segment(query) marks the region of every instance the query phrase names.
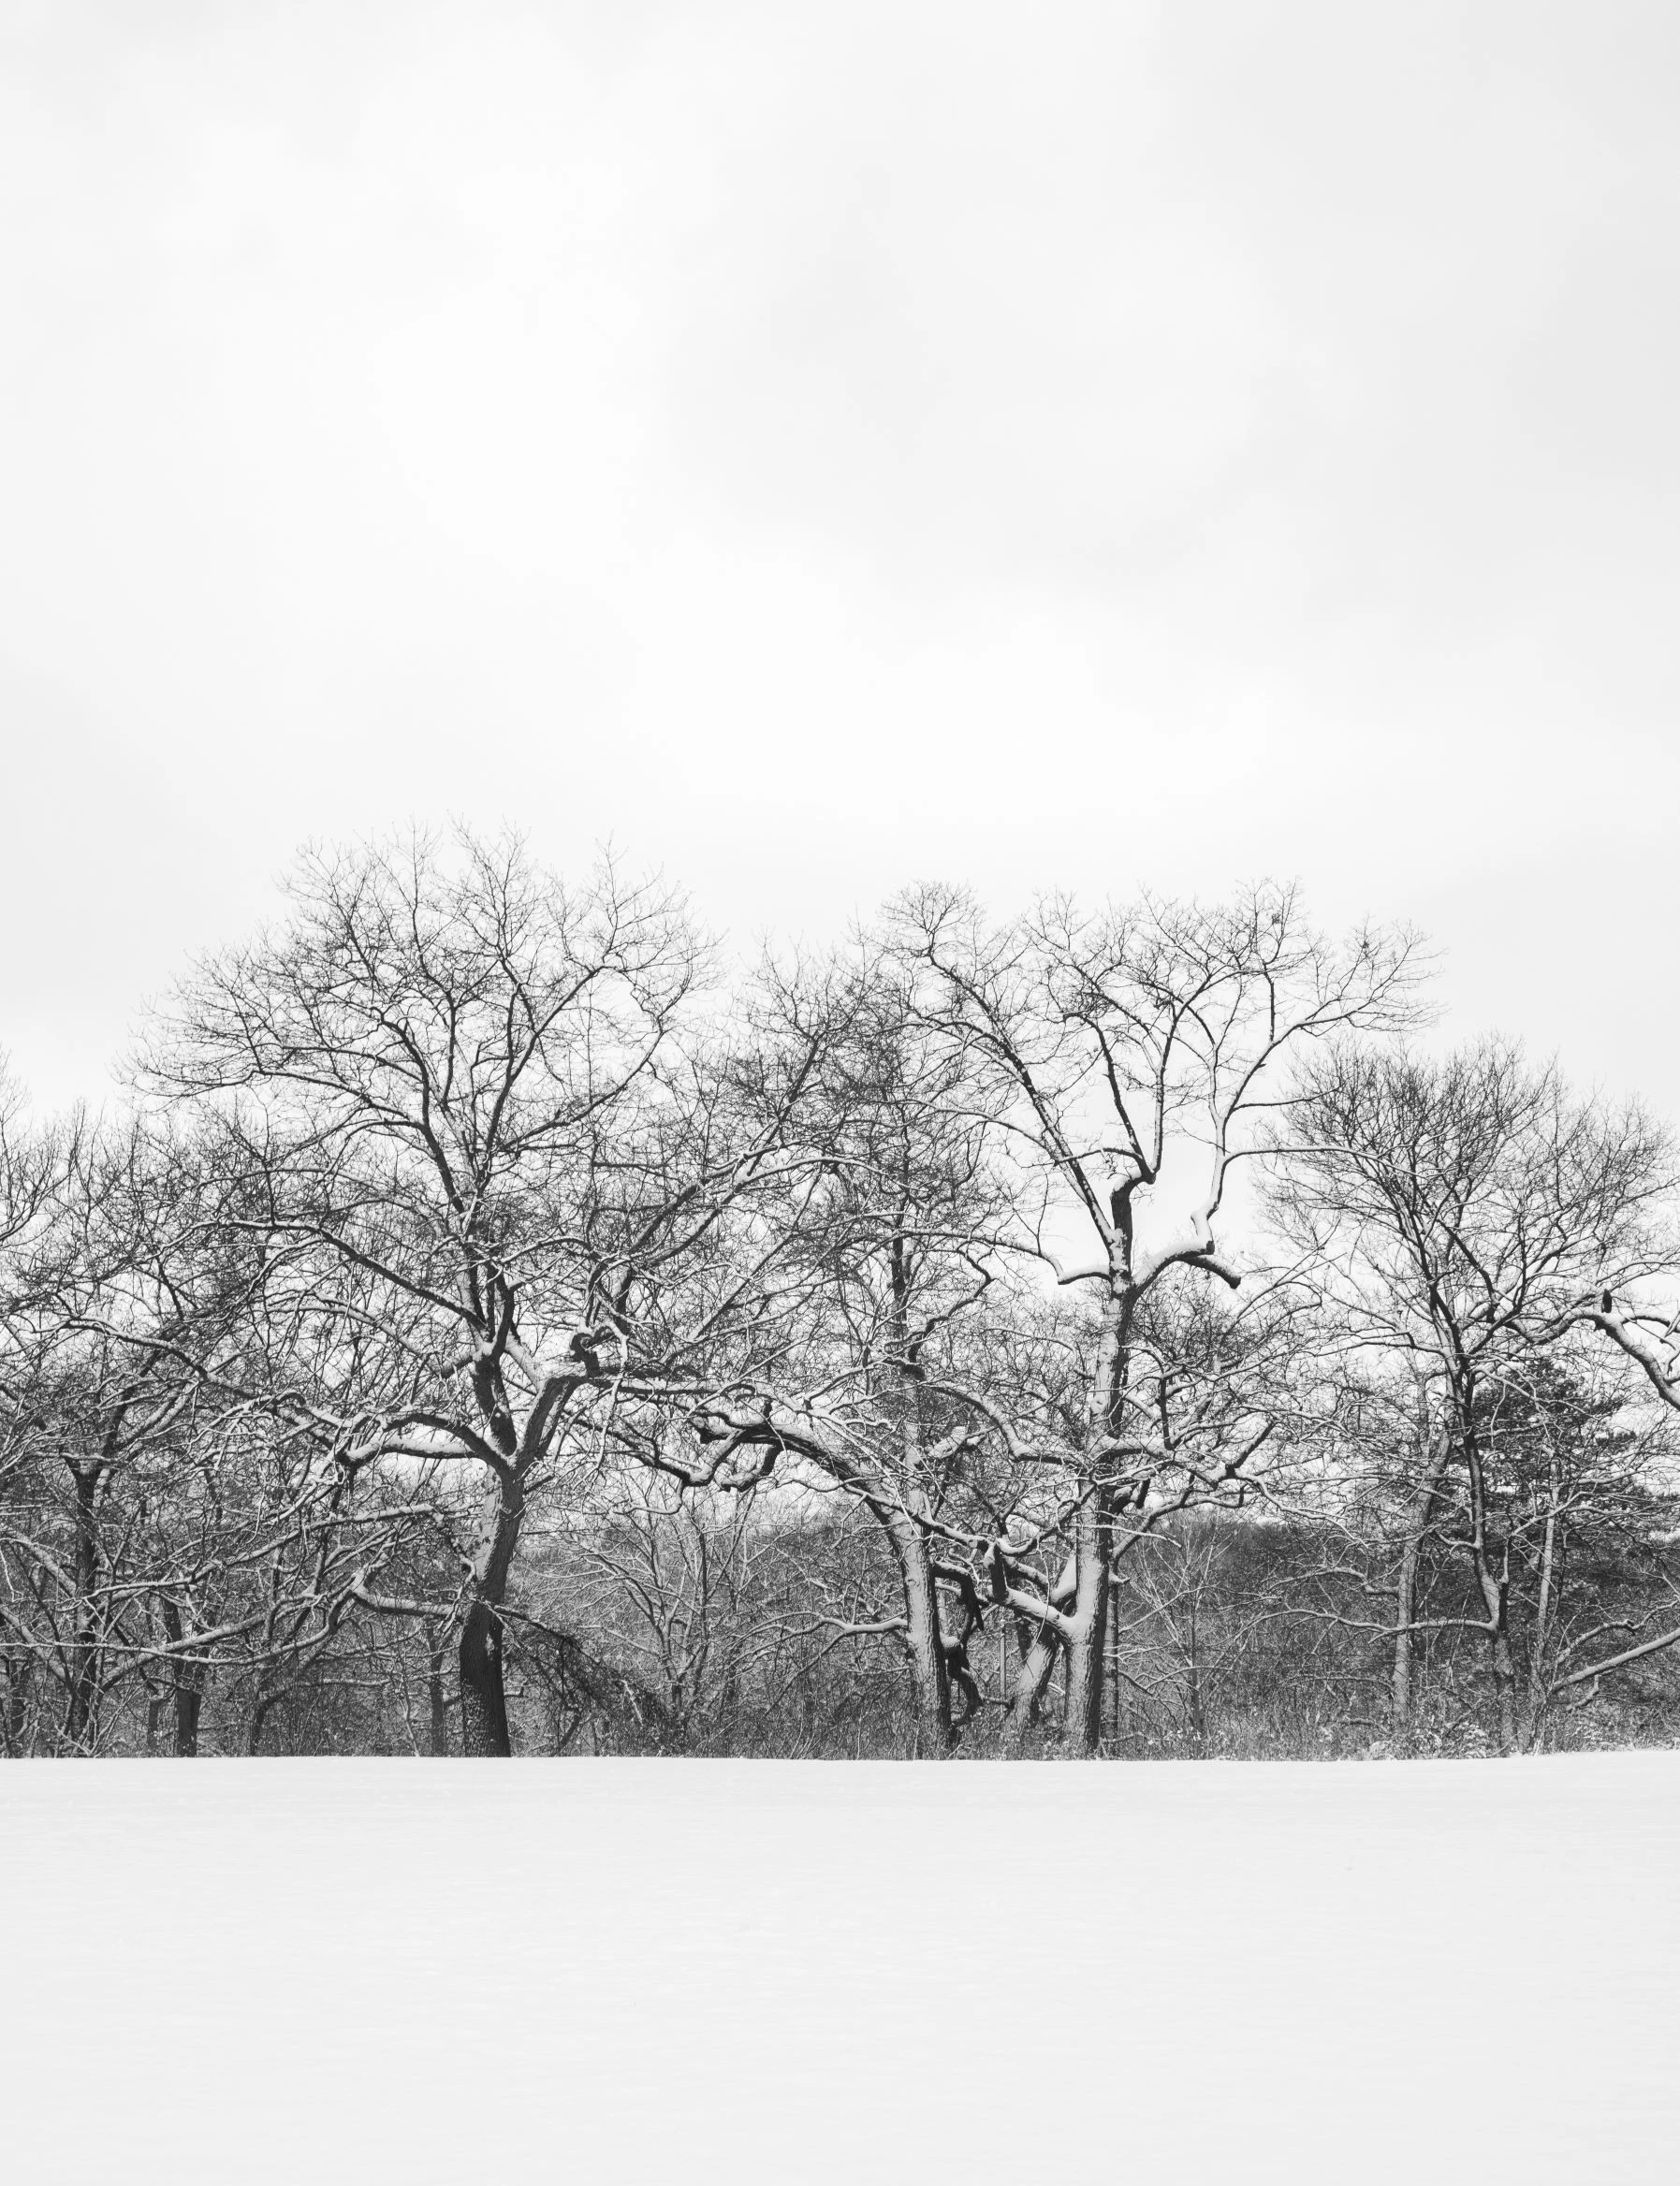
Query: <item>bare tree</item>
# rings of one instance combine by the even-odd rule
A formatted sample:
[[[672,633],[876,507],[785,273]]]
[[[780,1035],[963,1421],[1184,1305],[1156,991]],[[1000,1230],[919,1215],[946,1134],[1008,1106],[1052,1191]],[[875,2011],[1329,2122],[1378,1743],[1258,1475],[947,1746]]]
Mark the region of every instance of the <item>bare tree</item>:
[[[744,1144],[728,1072],[699,1073],[677,1037],[706,957],[676,898],[602,867],[586,885],[569,890],[511,842],[493,847],[463,838],[452,858],[429,842],[303,860],[283,930],[201,966],[151,1051],[144,1081],[155,1091],[213,1100],[266,1202],[252,1217],[304,1312],[369,1319],[391,1350],[391,1376],[376,1406],[324,1408],[319,1419],[351,1464],[409,1465],[441,1501],[440,1472],[477,1481],[460,1549],[464,1575],[459,1649],[463,1747],[471,1754],[508,1754],[504,1610],[531,1501],[591,1449],[585,1414],[612,1406],[626,1377],[675,1370],[662,1345],[665,1273],[706,1238],[725,1202],[766,1167],[782,1128],[775,1114]],[[367,1588],[364,1607],[436,1621],[452,1604],[388,1599]],[[635,1353],[645,1325],[657,1358]]]
[[[1209,1277],[1235,1288],[1242,1277],[1215,1237],[1234,1164],[1255,1149],[1262,1115],[1284,1099],[1277,1067],[1293,1049],[1340,1031],[1395,1024],[1407,1014],[1415,966],[1411,938],[1363,932],[1337,949],[1307,928],[1293,892],[1264,886],[1216,909],[1153,899],[1090,916],[1058,899],[1015,925],[989,931],[968,898],[935,889],[906,899],[898,912],[898,951],[915,977],[919,1009],[1001,1107],[1032,1206],[1021,1243],[1064,1286],[1088,1287],[1098,1304],[1090,1318],[1086,1416],[1069,1456],[1073,1547],[1062,1582],[1030,1595],[1004,1581],[1003,1597],[1036,1620],[1039,1638],[1024,1667],[1018,1703],[1030,1711],[1059,1655],[1067,1665],[1066,1743],[1076,1752],[1093,1751],[1100,1736],[1110,1582],[1121,1511],[1149,1474],[1163,1375],[1134,1387],[1142,1308],[1162,1287]]]
[[[18,1570],[19,1533],[33,1531],[37,1455],[44,1366],[39,1259],[43,1230],[50,1224],[63,1175],[75,1156],[80,1134],[80,1117],[58,1129],[33,1123],[23,1098],[0,1053],[0,1660],[6,1687],[0,1698],[0,1739],[7,1755],[23,1752],[38,1733],[38,1640],[27,1612],[27,1577]]]
[[[323,1652],[354,1603],[358,1574],[379,1564],[414,1513],[370,1511],[353,1464],[339,1463],[314,1421],[296,1417],[302,1362],[293,1331],[269,1328],[269,1268],[241,1215],[221,1145],[190,1129],[152,1129],[132,1122],[79,1131],[65,1148],[7,1322],[9,1350],[29,1371],[15,1382],[8,1490],[0,1505],[0,1537],[9,1584],[0,1621],[62,1691],[65,1709],[53,1741],[69,1751],[93,1751],[125,1736],[122,1706],[144,1689],[149,1746],[167,1714],[175,1753],[196,1753],[206,1691],[218,1669],[259,1682],[305,1651]],[[264,1336],[282,1354],[278,1382],[267,1371]]]
[[[1500,1746],[1511,1751],[1523,1738],[1519,1669],[1512,1635],[1512,1588],[1520,1535],[1511,1496],[1501,1494],[1489,1437],[1495,1412],[1534,1383],[1538,1354],[1585,1322],[1604,1319],[1596,1304],[1603,1291],[1639,1284],[1654,1267],[1650,1217],[1671,1183],[1667,1142],[1635,1107],[1615,1112],[1570,1098],[1554,1068],[1530,1069],[1509,1042],[1486,1042],[1435,1064],[1403,1054],[1329,1053],[1304,1077],[1296,1151],[1278,1172],[1274,1204],[1299,1247],[1312,1256],[1326,1297],[1356,1347],[1401,1374],[1412,1420],[1395,1586],[1393,1712],[1397,1736],[1409,1729],[1419,1560],[1425,1539],[1463,1515],[1460,1545],[1473,1579],[1477,1607],[1462,1619],[1485,1637]]]
[[[943,1752],[981,1703],[968,1648],[985,1615],[972,1567],[976,1536],[965,1505],[965,1470],[981,1438],[972,1411],[954,1402],[949,1383],[976,1370],[973,1354],[998,1324],[992,1296],[1003,1274],[998,1246],[1009,1215],[1008,1189],[997,1158],[997,1127],[954,1050],[917,1019],[901,966],[868,934],[846,955],[815,967],[767,969],[760,992],[761,1034],[800,1053],[807,1027],[820,1017],[828,1028],[802,1111],[801,1140],[811,1162],[777,1212],[788,1240],[777,1261],[779,1279],[796,1303],[779,1342],[694,1416],[709,1449],[782,1458],[856,1503],[879,1530],[895,1569],[897,1601],[841,1621],[855,1639],[897,1635],[905,1654],[921,1750]]]
[[[251,1275],[191,1246],[200,1199],[190,1150],[134,1127],[78,1132],[54,1183],[51,1219],[33,1259],[27,1309],[13,1318],[14,1338],[25,1325],[32,1367],[27,1405],[18,1423],[37,1490],[25,1525],[14,1503],[7,1543],[33,1608],[37,1643],[62,1686],[66,1705],[59,1738],[70,1751],[93,1751],[100,1741],[100,1706],[113,1675],[132,1676],[146,1656],[168,1657],[182,1642],[178,1627],[149,1649],[135,1627],[153,1583],[142,1556],[148,1504],[224,1367],[242,1283]]]

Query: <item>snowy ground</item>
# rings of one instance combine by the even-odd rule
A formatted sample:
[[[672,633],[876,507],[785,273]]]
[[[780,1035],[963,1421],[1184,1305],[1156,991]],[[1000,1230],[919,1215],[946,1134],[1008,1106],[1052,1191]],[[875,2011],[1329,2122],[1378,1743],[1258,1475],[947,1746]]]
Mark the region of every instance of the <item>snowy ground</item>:
[[[23,1764],[0,1769],[0,2170],[53,2186],[299,2180],[882,2181],[1021,2180],[1443,2182],[1654,2181],[1680,2177],[1680,1755],[1503,1763],[928,1767],[575,1762],[474,1768],[420,1763]]]

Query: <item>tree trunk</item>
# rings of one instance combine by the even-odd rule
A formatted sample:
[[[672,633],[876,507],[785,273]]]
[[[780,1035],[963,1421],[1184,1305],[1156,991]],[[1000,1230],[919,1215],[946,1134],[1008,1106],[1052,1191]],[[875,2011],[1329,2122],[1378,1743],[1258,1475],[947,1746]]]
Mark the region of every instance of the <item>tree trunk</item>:
[[[21,1756],[24,1748],[24,1740],[35,1666],[31,1656],[7,1657],[7,1692],[5,1734],[7,1757]]]
[[[1101,1737],[1115,1511],[1117,1490],[1103,1475],[1109,1462],[1104,1451],[1119,1429],[1135,1301],[1131,1283],[1130,1206],[1117,1195],[1115,1214],[1125,1254],[1124,1270],[1116,1270],[1100,1337],[1088,1413],[1089,1446],[1098,1465],[1097,1477],[1088,1479],[1075,1523],[1075,1589],[1072,1628],[1067,1640],[1068,1686],[1062,1748],[1069,1755],[1088,1756],[1098,1752]]]
[[[1562,1581],[1563,1542],[1560,1537],[1560,1507],[1561,1488],[1558,1465],[1555,1452],[1548,1463],[1547,1502],[1539,1585],[1529,1642],[1527,1688],[1521,1733],[1523,1752],[1532,1751],[1539,1741],[1551,1700],[1549,1678],[1556,1606]]]
[[[71,1463],[69,1467],[75,1489],[75,1546],[73,1561],[72,1643],[69,1654],[65,1740],[73,1749],[89,1743],[93,1735],[97,1677],[95,1593],[98,1570],[96,1496],[101,1469],[97,1462]]]
[[[1037,1631],[1026,1646],[1011,1692],[1006,1711],[1010,1750],[1017,1755],[1023,1752],[1038,1721],[1043,1698],[1054,1671],[1060,1643],[1055,1632],[1047,1627]]]
[[[1048,1624],[1036,1625],[1025,1618],[1015,1619],[1021,1662],[1009,1694],[1005,1713],[1008,1750],[1018,1756],[1025,1751],[1039,1719],[1039,1712],[1062,1645],[1059,1631]],[[1077,1557],[1070,1557],[1048,1597],[1052,1608],[1061,1608],[1074,1599],[1077,1581]]]
[[[469,1757],[510,1757],[513,1751],[506,1710],[504,1665],[504,1626],[496,1607],[481,1598],[471,1603],[464,1622],[459,1649],[463,1754]]]
[[[1510,1641],[1508,1618],[1509,1603],[1508,1588],[1499,1584],[1493,1643],[1493,1669],[1497,1693],[1499,1747],[1502,1754],[1509,1755],[1517,1751],[1516,1667]]]
[[[197,1752],[198,1726],[206,1673],[202,1665],[188,1665],[178,1655],[172,1655],[170,1667],[174,1725],[173,1750],[177,1757],[195,1757]],[[172,1647],[178,1646],[185,1633],[180,1606],[172,1597],[164,1596],[161,1603],[163,1626]]]
[[[256,1756],[259,1752],[268,1716],[275,1701],[280,1696],[274,1693],[259,1693],[254,1703],[248,1727],[246,1745],[247,1756]]]
[[[494,1479],[487,1494],[482,1519],[482,1545],[475,1565],[475,1594],[462,1626],[459,1649],[462,1753],[469,1757],[512,1757],[512,1744],[506,1707],[504,1671],[504,1629],[500,1612],[524,1515],[523,1486],[511,1464]]]
[[[1424,1479],[1408,1510],[1395,1593],[1396,1634],[1393,1671],[1391,1714],[1393,1735],[1397,1745],[1405,1748],[1410,1742],[1417,1637],[1411,1628],[1416,1615],[1417,1579],[1423,1543],[1450,1451],[1450,1437],[1443,1427],[1432,1438]]]
[[[1076,1587],[1072,1633],[1068,1641],[1068,1690],[1063,1739],[1064,1749],[1069,1755],[1088,1756],[1097,1752],[1101,1740],[1113,1529],[1113,1491],[1100,1482],[1089,1485],[1079,1510],[1075,1535]]]
[[[199,1719],[203,1696],[202,1691],[183,1683],[177,1686],[174,1697],[175,1730],[174,1751],[178,1757],[194,1757],[197,1756]]]
[[[948,1666],[942,1642],[936,1576],[927,1537],[913,1519],[898,1515],[888,1523],[888,1533],[900,1575],[907,1619],[907,1644],[912,1663],[917,1755],[939,1755],[948,1751],[954,1738]]]
[[[1473,1406],[1473,1385],[1468,1382],[1460,1396],[1459,1418],[1470,1501],[1472,1570],[1485,1610],[1496,1699],[1499,1752],[1510,1755],[1516,1745],[1515,1666],[1509,1640],[1509,1580],[1496,1575],[1489,1555],[1486,1486]],[[1509,1568],[1509,1544],[1507,1540],[1506,1564]]]
[[[1189,1611],[1188,1635],[1188,1705],[1189,1726],[1192,1736],[1199,1741],[1205,1739],[1206,1724],[1200,1667],[1197,1605],[1192,1597]]]
[[[917,1756],[945,1753],[953,1742],[949,1669],[943,1645],[937,1582],[929,1540],[916,1515],[926,1509],[921,1384],[913,1373],[909,1314],[910,1281],[904,1237],[895,1232],[889,1249],[891,1296],[879,1395],[898,1450],[898,1481],[895,1506],[873,1505],[873,1514],[884,1527],[899,1572],[906,1614],[906,1639],[912,1665]]]
[[[441,1626],[428,1625],[427,1631],[429,1659],[428,1686],[430,1708],[430,1752],[432,1757],[445,1757],[448,1755],[447,1714],[444,1670],[447,1635]]]

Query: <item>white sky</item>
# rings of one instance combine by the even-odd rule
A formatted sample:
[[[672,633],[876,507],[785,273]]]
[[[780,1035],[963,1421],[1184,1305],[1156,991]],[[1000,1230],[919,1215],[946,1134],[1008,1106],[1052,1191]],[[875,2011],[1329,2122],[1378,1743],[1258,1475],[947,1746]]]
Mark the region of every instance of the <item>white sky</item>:
[[[820,936],[912,877],[967,877],[1002,907],[1041,886],[1219,888],[1262,871],[1299,876],[1322,917],[1410,914],[1446,947],[1453,1030],[1500,1023],[1593,1078],[1680,1109],[1680,1048],[1663,984],[1680,904],[1674,619],[1680,432],[1680,11],[1667,4],[1132,7],[847,6],[127,6],[7,0],[0,22],[0,695],[7,812],[0,858],[0,1040],[44,1099],[98,1092],[138,1005],[187,955],[259,917],[297,842],[450,815],[517,823],[560,863],[606,838],[690,883],[705,914],[744,941],[769,924]]]

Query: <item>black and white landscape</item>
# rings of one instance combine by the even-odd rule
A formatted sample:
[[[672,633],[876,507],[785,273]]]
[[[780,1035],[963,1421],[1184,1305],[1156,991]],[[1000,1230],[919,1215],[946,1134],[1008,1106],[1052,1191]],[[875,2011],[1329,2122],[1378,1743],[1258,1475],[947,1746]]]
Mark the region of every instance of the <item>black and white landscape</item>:
[[[0,9],[0,2163],[46,2179],[545,2176],[880,2180],[1068,2165],[1158,2178],[1659,2179],[1673,2171],[1673,1864],[1680,1774],[1680,1054],[1667,983],[1676,915],[1680,18],[1647,5],[900,7],[15,5]]]
[[[777,949],[730,975],[669,890],[605,865],[567,881],[519,847],[465,838],[310,855],[260,938],[202,959],[140,1027],[124,1105],[37,1127],[19,1105],[7,1122],[6,1740],[12,1753],[920,1755],[1497,1752],[1672,1740],[1678,1704],[1674,1149],[1651,1114],[1570,1087],[1497,1036],[1424,1054],[1425,956],[1405,930],[1320,937],[1293,892],[1264,884],[1215,905],[1150,896],[1087,911],[1060,896],[1001,925],[957,889],[914,887],[836,951]]]

